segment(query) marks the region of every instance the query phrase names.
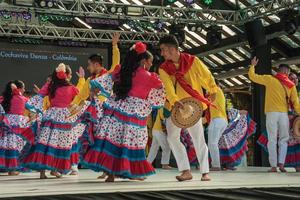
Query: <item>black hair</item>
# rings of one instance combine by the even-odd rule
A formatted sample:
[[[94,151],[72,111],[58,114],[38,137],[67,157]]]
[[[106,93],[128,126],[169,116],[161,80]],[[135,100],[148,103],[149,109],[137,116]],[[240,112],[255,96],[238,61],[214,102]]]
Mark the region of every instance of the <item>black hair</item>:
[[[281,64],[277,67],[280,69],[282,68],[286,68],[290,69],[290,66],[287,64]]]
[[[55,69],[54,72],[52,74],[51,81],[48,89],[49,91],[49,96],[50,98],[54,98],[55,96],[56,90],[61,87],[66,86],[67,86],[71,85],[70,81],[66,79],[60,79],[57,77],[57,73]],[[71,70],[70,66],[66,65],[66,73],[68,76],[71,72]]]
[[[4,112],[9,112],[10,110],[11,102],[12,96],[13,98],[13,93],[11,85],[14,84],[16,85],[18,89],[21,89],[25,87],[25,86],[24,82],[23,82],[19,80],[15,80],[8,82],[6,85],[5,89],[2,94],[3,98],[3,100],[1,104],[3,108],[6,111]]]
[[[98,54],[95,54],[91,55],[88,59],[93,63],[99,63],[101,66],[103,62],[103,56],[102,56]]]
[[[159,42],[159,45],[165,44],[166,45],[175,46],[173,47],[179,48],[179,43],[177,39],[174,35],[169,35],[162,37]]]
[[[132,86],[132,79],[136,70],[140,67],[140,64],[141,60],[146,59],[153,57],[151,53],[148,51],[144,52],[146,53],[139,54],[134,50],[130,50],[127,54],[121,66],[120,74],[120,78],[116,82],[114,86],[114,92],[116,95],[116,100],[124,99],[127,97],[130,90]]]

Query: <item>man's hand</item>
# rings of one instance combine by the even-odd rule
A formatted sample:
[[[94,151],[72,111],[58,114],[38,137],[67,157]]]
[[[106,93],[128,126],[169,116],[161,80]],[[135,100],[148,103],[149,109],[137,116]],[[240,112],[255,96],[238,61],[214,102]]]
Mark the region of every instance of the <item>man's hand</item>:
[[[255,57],[251,60],[251,65],[254,66],[256,66],[258,64],[259,60]]]
[[[183,103],[180,101],[176,101],[175,104],[179,106],[180,109],[183,109],[184,107]]]
[[[117,45],[120,40],[120,33],[114,33],[112,39],[112,44],[113,46]]]
[[[78,73],[77,71],[76,73],[79,78],[84,78],[85,76],[85,72],[83,68],[84,67],[79,67]]]

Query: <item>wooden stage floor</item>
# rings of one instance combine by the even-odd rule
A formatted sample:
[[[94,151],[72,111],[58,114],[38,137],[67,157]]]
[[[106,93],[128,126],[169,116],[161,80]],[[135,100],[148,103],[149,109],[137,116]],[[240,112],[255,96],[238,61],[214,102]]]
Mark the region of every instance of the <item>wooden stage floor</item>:
[[[193,170],[194,178],[192,181],[182,182],[177,182],[174,177],[178,174],[178,170],[164,170],[158,169],[156,175],[150,177],[146,180],[142,182],[117,179],[115,183],[104,183],[104,181],[95,178],[100,174],[87,170],[80,170],[79,176],[65,176],[61,179],[50,178],[46,180],[39,180],[39,173],[24,173],[18,176],[12,177],[5,174],[0,174],[0,198],[49,195],[72,194],[110,193],[115,192],[146,191],[160,191],[183,190],[219,189],[238,188],[294,187],[300,187],[300,173],[295,173],[293,169],[288,169],[289,173],[268,173],[266,172],[268,168],[261,168],[249,167],[247,168],[240,168],[236,171],[214,172],[210,173],[212,181],[208,182],[201,182],[199,172]]]

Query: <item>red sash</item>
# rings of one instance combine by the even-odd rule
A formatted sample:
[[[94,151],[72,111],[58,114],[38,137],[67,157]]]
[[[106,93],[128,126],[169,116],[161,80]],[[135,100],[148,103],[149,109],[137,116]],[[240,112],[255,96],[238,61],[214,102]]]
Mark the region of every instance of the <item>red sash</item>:
[[[282,84],[290,89],[291,88],[295,86],[295,85],[289,78],[286,74],[282,73],[278,73],[275,75],[275,79],[276,77]]]
[[[159,67],[162,69],[169,75],[171,76],[175,76],[176,80],[185,91],[193,97],[204,103],[208,106],[212,105],[211,102],[197,91],[192,88],[192,87],[184,78],[185,73],[187,73],[190,69],[191,68],[195,58],[196,57],[189,54],[184,53],[180,53],[180,59],[179,68],[177,71],[175,64],[171,61],[166,61]]]
[[[107,73],[107,70],[105,68],[101,69],[101,70],[98,74],[94,75],[91,76],[91,80],[92,80],[103,75]]]

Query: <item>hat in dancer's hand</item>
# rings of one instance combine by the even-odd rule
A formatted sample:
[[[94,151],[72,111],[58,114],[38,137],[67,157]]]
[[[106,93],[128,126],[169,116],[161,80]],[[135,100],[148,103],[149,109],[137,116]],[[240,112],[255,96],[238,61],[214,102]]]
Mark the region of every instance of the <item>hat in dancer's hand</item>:
[[[182,128],[188,128],[193,126],[199,121],[202,116],[203,112],[203,108],[201,103],[196,99],[192,97],[181,99],[179,104],[177,101],[173,107],[171,114],[171,119],[172,121],[177,127]]]

